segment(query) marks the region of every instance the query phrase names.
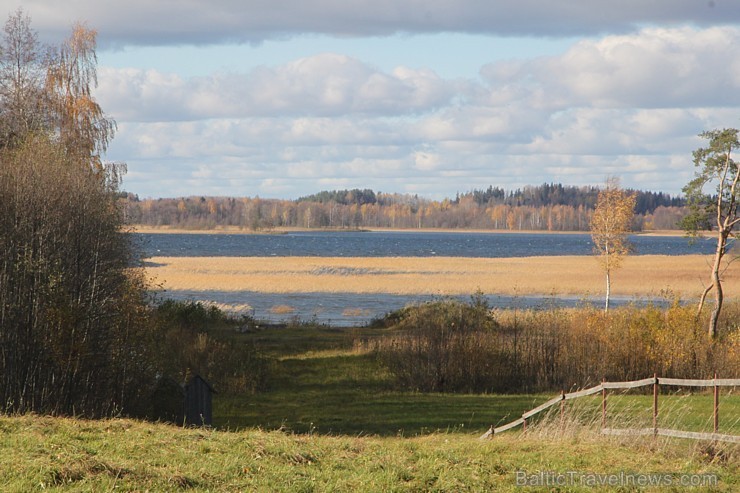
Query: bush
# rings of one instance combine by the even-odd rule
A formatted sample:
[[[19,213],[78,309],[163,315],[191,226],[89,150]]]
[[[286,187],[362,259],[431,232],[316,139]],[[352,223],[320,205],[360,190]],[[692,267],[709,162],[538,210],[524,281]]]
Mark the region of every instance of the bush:
[[[157,364],[159,373],[184,383],[191,375],[198,374],[210,382],[217,391],[228,393],[256,392],[266,387],[272,363],[252,343],[240,342],[229,336],[231,327],[238,325],[241,321],[229,319],[219,308],[198,302],[165,300],[155,308],[153,319],[155,329],[152,343],[158,353]]]
[[[141,336],[146,327],[146,286],[141,272],[132,268],[135,253],[122,229],[123,222],[115,193],[118,184],[114,169],[92,170],[70,160],[62,147],[45,137],[30,138],[17,148],[0,150],[0,312],[0,410],[8,412],[32,412],[97,416],[115,412],[137,398],[142,369],[148,368]]]
[[[710,378],[716,370],[723,378],[736,378],[740,373],[740,329],[736,321],[740,305],[728,305],[720,338],[712,340],[703,329],[706,320],[695,318],[695,307],[675,303],[669,308],[626,306],[605,312],[594,308],[498,311],[494,316],[480,300],[468,304],[446,300],[406,308],[389,316],[389,332],[376,343],[377,354],[403,388],[424,391],[468,392],[503,391],[532,392],[570,390],[595,385],[603,379],[615,381],[641,379],[656,373],[660,376],[678,378]]]
[[[505,389],[505,371],[510,367],[507,355],[501,351],[492,335],[499,329],[482,297],[470,303],[464,303],[453,300],[439,300],[404,309],[398,316],[398,321],[391,329],[393,333],[385,337],[377,346],[377,354],[402,387],[423,391],[454,392],[484,392]]]

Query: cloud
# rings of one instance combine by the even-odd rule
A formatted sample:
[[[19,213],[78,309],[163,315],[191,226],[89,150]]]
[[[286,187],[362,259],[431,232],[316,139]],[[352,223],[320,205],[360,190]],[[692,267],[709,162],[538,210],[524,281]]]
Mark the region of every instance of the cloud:
[[[698,26],[736,24],[740,19],[740,3],[733,0],[624,0],[595,3],[591,0],[520,0],[516,2],[505,0],[406,0],[402,2],[395,0],[287,0],[280,2],[260,0],[134,0],[107,2],[96,0],[77,0],[73,5],[55,0],[31,0],[24,6],[39,30],[58,39],[66,35],[71,24],[79,19],[87,21],[101,32],[101,43],[114,46],[141,45],[217,44],[226,42],[257,43],[269,39],[282,39],[304,33],[318,33],[341,37],[383,36],[402,33],[462,32],[509,36],[589,36],[611,32],[630,32],[647,25],[688,23]]]
[[[336,116],[350,113],[357,114],[394,115],[428,111],[438,106],[448,104],[456,92],[455,83],[443,80],[430,70],[399,67],[391,73],[386,73],[345,55],[326,53],[293,61],[278,67],[260,67],[248,74],[222,73],[187,79],[153,70],[101,68],[97,97],[105,102],[109,113],[121,119],[141,121],[247,117],[251,116],[306,115]]]
[[[524,94],[530,94],[538,104],[554,108],[578,105],[612,108],[626,107],[665,108],[680,106],[723,106],[740,104],[740,58],[735,47],[740,44],[740,30],[735,27],[719,27],[704,29],[683,27],[679,28],[649,28],[632,35],[614,35],[595,40],[582,40],[561,56],[521,62],[495,63],[484,67],[481,72],[492,89],[490,96],[492,102],[499,103],[519,99]]]
[[[678,193],[693,173],[690,151],[702,143],[696,136],[703,129],[737,125],[740,88],[740,56],[732,47],[740,45],[740,29],[727,27],[683,28],[646,28],[630,35],[614,35],[577,42],[561,55],[488,64],[476,80],[447,80],[426,69],[399,67],[388,72],[342,54],[326,53],[244,73],[221,73],[189,78],[153,71],[130,69],[101,69],[99,101],[119,121],[119,132],[109,152],[110,158],[128,161],[130,173],[125,182],[127,189],[151,196],[200,194],[296,197],[328,188],[344,187],[427,194],[438,198],[489,184],[512,188],[549,180],[577,185],[602,183],[607,175],[621,175],[624,186]]]

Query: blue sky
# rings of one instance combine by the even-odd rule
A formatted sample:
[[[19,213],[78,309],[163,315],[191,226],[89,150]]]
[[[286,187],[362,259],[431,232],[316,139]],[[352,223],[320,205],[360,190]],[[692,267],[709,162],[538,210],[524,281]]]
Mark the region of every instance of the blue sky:
[[[692,175],[691,151],[703,143],[696,134],[710,128],[740,126],[740,2],[729,0],[624,0],[619,2],[594,0],[456,0],[282,0],[189,0],[70,1],[26,0],[22,5],[42,41],[58,43],[78,20],[99,31],[98,102],[118,123],[118,132],[106,158],[129,164],[123,188],[144,197],[216,195],[292,198],[328,189],[363,188],[440,198],[491,185],[512,189],[551,181],[575,185],[599,185],[610,175],[619,176],[625,186],[677,194]],[[15,1],[0,0],[7,15],[19,7]]]
[[[307,34],[288,39],[264,41],[258,44],[242,44],[230,43],[202,46],[185,45],[167,46],[131,46],[121,49],[101,52],[100,63],[112,67],[146,67],[179,74],[184,77],[201,76],[220,71],[233,71],[242,72],[260,66],[274,66],[322,53],[340,52],[375,66],[387,72],[400,65],[431,68],[444,78],[475,77],[481,66],[495,60],[524,59],[563,53],[577,39],[573,38],[558,38],[544,40],[532,37],[501,37],[478,34],[456,33],[438,33],[417,35],[402,34],[384,37],[339,39],[325,35]]]

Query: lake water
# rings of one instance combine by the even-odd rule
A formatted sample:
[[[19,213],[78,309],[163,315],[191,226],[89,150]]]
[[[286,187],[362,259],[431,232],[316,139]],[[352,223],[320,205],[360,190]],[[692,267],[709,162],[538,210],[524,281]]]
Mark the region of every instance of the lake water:
[[[477,233],[357,232],[298,232],[285,234],[134,234],[145,257],[164,256],[315,256],[338,257],[426,257],[443,256],[466,257],[512,257],[566,255],[593,256],[593,245],[589,234]],[[160,296],[184,300],[213,301],[228,309],[254,316],[259,319],[278,322],[293,318],[343,326],[360,325],[410,303],[429,301],[433,296],[417,296],[377,294],[319,293],[268,294],[255,292],[195,291],[168,291]],[[636,235],[630,238],[636,255],[660,254],[665,255],[712,254],[716,245],[712,238],[691,243],[686,238]],[[601,299],[488,296],[489,303],[495,307],[522,307],[574,306],[579,303],[602,304]],[[613,300],[615,305],[639,300],[617,298]],[[641,300],[660,304],[662,300]]]
[[[428,257],[439,256],[462,257],[515,257],[565,255],[593,255],[593,245],[589,234],[484,233],[347,232],[298,232],[283,234],[136,234],[146,257],[159,256],[303,256],[338,257]],[[716,240],[706,239],[691,243],[683,237],[651,236],[635,235],[630,237],[636,255],[682,255],[700,253],[707,254],[712,253],[716,245]]]

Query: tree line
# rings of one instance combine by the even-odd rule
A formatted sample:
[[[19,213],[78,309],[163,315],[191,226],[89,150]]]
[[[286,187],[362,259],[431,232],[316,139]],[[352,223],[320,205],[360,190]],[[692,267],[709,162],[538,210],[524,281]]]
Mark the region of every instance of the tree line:
[[[413,228],[566,231],[588,231],[599,191],[598,187],[578,187],[559,184],[544,184],[510,191],[495,187],[458,194],[453,199],[433,200],[407,194],[377,192],[366,189],[325,191],[293,200],[221,197],[195,197],[140,199],[132,194],[123,195],[127,221],[132,224],[190,229],[210,229],[221,226],[231,226],[251,230],[266,230],[281,227],[348,229],[363,228]],[[638,231],[649,229],[676,229],[687,212],[683,199],[659,192],[629,190],[636,198],[632,229]]]

